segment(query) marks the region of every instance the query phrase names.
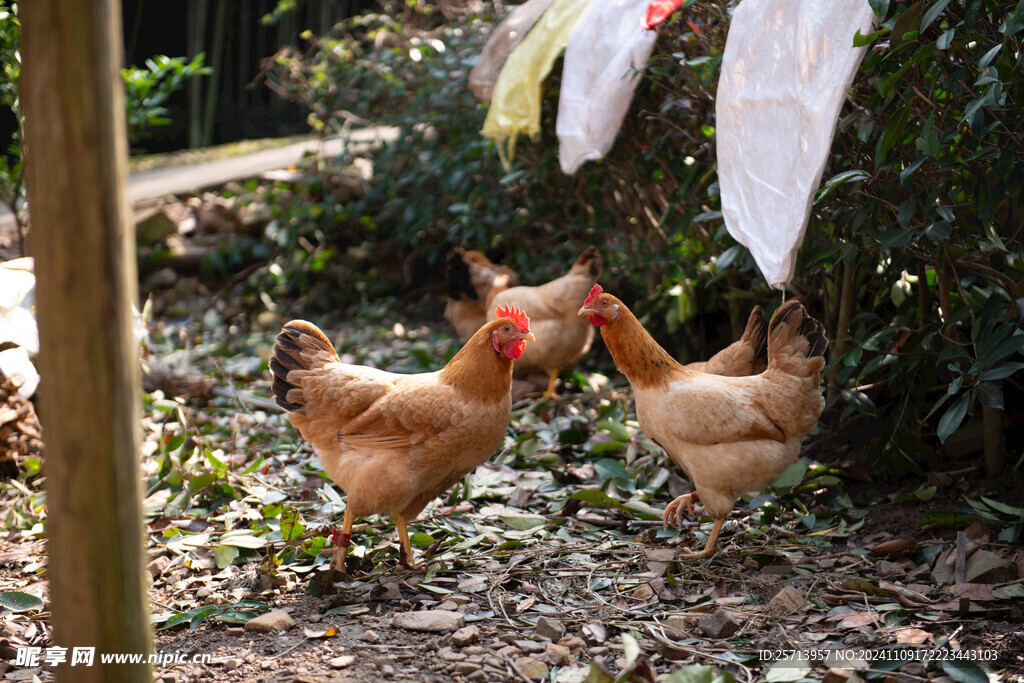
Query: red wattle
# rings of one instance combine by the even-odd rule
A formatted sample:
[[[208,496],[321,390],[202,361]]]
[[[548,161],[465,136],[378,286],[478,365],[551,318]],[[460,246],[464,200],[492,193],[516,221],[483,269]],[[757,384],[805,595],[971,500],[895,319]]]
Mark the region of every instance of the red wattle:
[[[597,314],[592,315],[588,316],[588,320],[595,326],[600,326],[605,324],[609,321],[605,318]]]
[[[508,344],[502,351],[505,356],[513,360],[518,359],[523,353],[526,347],[526,343],[523,339],[516,342]]]

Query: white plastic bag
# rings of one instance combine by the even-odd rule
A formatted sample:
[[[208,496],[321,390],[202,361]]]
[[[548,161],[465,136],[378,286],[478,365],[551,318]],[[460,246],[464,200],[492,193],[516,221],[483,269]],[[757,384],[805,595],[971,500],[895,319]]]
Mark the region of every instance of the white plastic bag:
[[[526,0],[528,1],[514,8],[507,17],[493,29],[479,58],[468,77],[468,86],[478,100],[486,102],[491,101],[493,89],[499,73],[508,56],[519,44],[543,14],[555,0]]]
[[[796,255],[804,236],[814,193],[819,186],[840,110],[866,48],[853,48],[854,33],[870,34],[875,16],[866,0],[743,0],[734,12],[726,43],[716,102],[718,171],[723,212],[727,229],[741,243],[748,247],[771,287],[783,288],[793,277]]]
[[[559,141],[560,169],[571,176],[585,161],[600,159],[610,150],[631,102],[638,79],[637,71],[643,68],[655,44],[657,33],[641,27],[650,0],[602,0],[593,4],[582,14],[571,32],[565,52],[556,130]]]
[[[514,156],[516,138],[524,133],[534,139],[540,132],[542,85],[557,58],[564,49],[573,26],[592,0],[556,0],[507,58],[496,81],[491,102],[482,130],[484,136],[496,141],[503,164],[507,166]]]

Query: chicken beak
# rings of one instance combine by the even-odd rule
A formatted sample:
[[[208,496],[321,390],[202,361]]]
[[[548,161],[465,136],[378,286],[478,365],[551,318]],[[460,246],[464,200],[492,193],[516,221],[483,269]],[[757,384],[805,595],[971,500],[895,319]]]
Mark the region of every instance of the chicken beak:
[[[536,340],[535,336],[531,333],[527,333],[526,335],[521,337],[524,341],[536,341]]]
[[[578,313],[578,317],[581,317],[585,315],[591,315],[597,312],[590,308],[585,305],[579,309]]]

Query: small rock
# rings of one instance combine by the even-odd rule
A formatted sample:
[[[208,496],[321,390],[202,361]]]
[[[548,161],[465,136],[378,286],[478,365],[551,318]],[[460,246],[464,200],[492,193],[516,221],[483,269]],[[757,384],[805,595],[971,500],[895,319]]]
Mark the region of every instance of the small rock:
[[[146,565],[146,569],[154,579],[158,578],[168,566],[171,562],[171,558],[163,555],[152,560]]]
[[[245,631],[243,627],[230,627],[225,630],[225,634],[233,636],[239,636],[244,635]]]
[[[467,604],[472,601],[469,596],[463,594],[459,594],[455,593],[457,594],[452,594],[447,597],[447,601],[455,602],[459,606]]]
[[[275,610],[255,617],[246,622],[244,626],[244,631],[249,632],[260,632],[283,631],[294,626],[294,621],[288,614],[282,610]]]
[[[558,644],[568,648],[575,653],[582,651],[586,646],[586,642],[582,639],[576,636],[566,636],[558,640]]]
[[[603,644],[607,639],[607,629],[603,624],[596,622],[591,622],[583,626],[581,636],[593,644]]]
[[[730,637],[740,630],[741,625],[732,615],[729,611],[722,608],[720,608],[709,614],[703,615],[698,619],[698,626],[710,639],[722,639]]]
[[[485,683],[489,681],[495,680],[492,675],[485,671],[481,669],[468,675],[466,679],[475,683]]]
[[[439,610],[426,610],[417,612],[402,612],[394,614],[392,621],[392,626],[415,631],[436,632],[456,630],[464,625],[465,617],[462,613]]]
[[[553,666],[563,666],[570,663],[572,659],[570,650],[566,647],[552,643],[548,643],[544,652],[536,656],[537,660]]]
[[[451,600],[447,600],[437,605],[435,609],[439,610],[448,611],[455,611],[459,608],[459,604]]]
[[[823,558],[817,562],[819,569],[824,570],[830,570],[834,568],[836,563],[835,558]]]
[[[774,614],[791,614],[796,612],[803,607],[805,600],[803,592],[791,586],[786,586],[767,604],[768,611]]]
[[[757,570],[760,566],[757,560],[753,558],[748,556],[744,560],[742,564],[745,569],[750,570]]]
[[[540,617],[536,623],[535,631],[538,635],[551,641],[556,642],[565,635],[565,627],[561,621],[556,620],[545,617]]]
[[[382,677],[386,678],[390,678],[394,677],[395,673],[394,667],[390,664],[385,664],[380,669],[380,673]]]
[[[516,640],[515,644],[523,653],[532,654],[540,653],[545,651],[545,644],[537,641],[527,640]]]
[[[521,654],[521,652],[515,646],[507,645],[496,651],[500,656],[512,657]]]
[[[330,659],[328,663],[330,667],[338,669],[349,667],[356,661],[356,657],[353,655],[343,655]]]
[[[854,680],[859,681],[860,679],[852,669],[844,669],[835,667],[833,668],[829,668],[822,678],[822,683],[845,683],[848,681]]]
[[[897,577],[906,575],[906,570],[901,564],[883,560],[878,563],[878,569],[883,576],[890,577]]]
[[[480,632],[479,627],[475,625],[471,625],[459,629],[452,634],[451,639],[452,644],[459,647],[463,647],[476,642],[480,637]]]
[[[520,657],[514,662],[517,669],[525,676],[531,680],[548,679],[549,675],[549,669],[548,665],[531,657]]]
[[[381,638],[379,634],[372,630],[368,630],[360,636],[360,640],[372,644],[376,644],[381,642]]]
[[[230,658],[223,661],[221,666],[227,671],[231,671],[237,669],[243,665],[243,660],[239,658]]]
[[[467,656],[465,653],[453,651],[451,647],[443,647],[438,654],[441,659],[448,662],[458,662],[466,660]]]
[[[460,662],[455,664],[452,670],[455,673],[465,675],[469,675],[481,670],[481,665],[469,662]]]

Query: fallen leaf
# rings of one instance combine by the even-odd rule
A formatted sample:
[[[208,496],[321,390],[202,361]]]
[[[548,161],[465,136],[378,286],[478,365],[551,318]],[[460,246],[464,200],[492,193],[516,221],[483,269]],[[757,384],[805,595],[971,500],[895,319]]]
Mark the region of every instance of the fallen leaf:
[[[896,642],[902,644],[923,644],[929,641],[932,637],[930,633],[918,628],[909,627],[897,630],[895,634]]]
[[[869,612],[859,612],[847,615],[840,621],[837,627],[841,629],[856,628],[872,625],[881,621],[878,612],[871,611]]]
[[[909,552],[917,546],[913,540],[898,538],[876,544],[870,551],[871,554],[876,556],[885,555],[895,555],[904,554]]]
[[[311,639],[323,639],[333,637],[338,634],[338,629],[331,627],[324,629],[319,629],[315,630],[307,627],[303,629],[305,637]]]

